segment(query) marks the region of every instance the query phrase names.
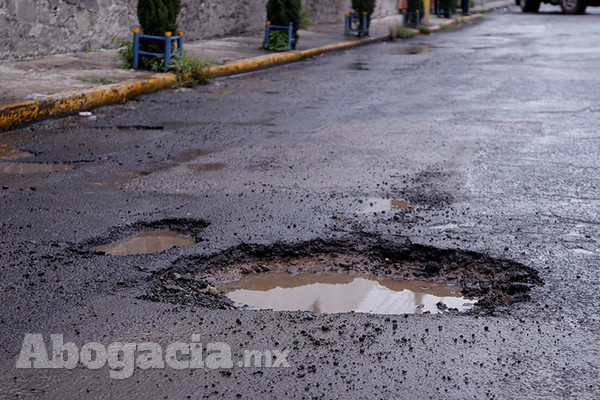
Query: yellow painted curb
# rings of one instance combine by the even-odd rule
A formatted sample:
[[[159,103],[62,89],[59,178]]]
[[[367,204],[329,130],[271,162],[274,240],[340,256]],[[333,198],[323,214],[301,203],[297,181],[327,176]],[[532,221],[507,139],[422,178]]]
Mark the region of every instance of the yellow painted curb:
[[[477,20],[483,18],[483,14],[473,14],[469,16],[461,16],[459,15],[454,18],[447,21],[441,23],[441,24],[431,27],[430,30],[432,32],[436,32],[444,28],[441,27],[450,27],[456,25],[458,25],[457,21],[455,18],[460,18],[469,21]]]
[[[106,85],[78,91],[54,94],[43,100],[31,100],[0,106],[0,132],[8,130],[23,124],[48,118],[75,114],[82,111],[109,104],[121,103],[142,94],[158,90],[174,84],[177,79],[174,73],[152,75],[144,78],[133,79],[110,85]]]

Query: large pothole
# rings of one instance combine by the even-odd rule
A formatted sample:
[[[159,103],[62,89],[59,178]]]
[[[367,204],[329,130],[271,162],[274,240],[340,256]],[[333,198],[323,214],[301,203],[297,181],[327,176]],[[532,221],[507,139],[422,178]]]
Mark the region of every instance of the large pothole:
[[[359,235],[353,238],[332,240],[315,240],[298,244],[242,245],[215,255],[180,258],[168,269],[152,276],[153,290],[146,299],[213,308],[237,308],[246,303],[253,308],[275,308],[272,303],[266,302],[264,307],[241,301],[231,294],[232,289],[243,290],[248,280],[262,283],[264,291],[283,286],[276,283],[278,279],[287,281],[284,285],[292,287],[291,281],[301,279],[318,284],[327,284],[326,279],[346,281],[350,284],[360,278],[355,287],[362,286],[366,298],[369,292],[374,300],[361,309],[351,310],[379,313],[405,313],[409,307],[418,312],[456,311],[471,309],[475,312],[491,312],[495,307],[528,300],[531,287],[543,284],[535,270],[517,262],[493,258],[483,254],[459,250],[449,250],[411,244],[408,240],[398,237],[383,238],[370,235]],[[349,304],[357,301],[346,296],[353,288],[338,288],[339,294],[326,301]],[[323,311],[323,300],[314,307],[314,297],[311,305],[299,309],[321,312],[340,312],[351,311],[346,306]],[[413,297],[407,303],[410,307],[397,304],[403,296]],[[378,301],[389,310],[371,308]],[[436,291],[438,299],[432,303],[433,299],[423,300],[425,295],[435,296]],[[304,288],[297,293],[300,297],[309,295]],[[373,290],[388,291],[375,297]],[[307,287],[306,283],[294,287]]]

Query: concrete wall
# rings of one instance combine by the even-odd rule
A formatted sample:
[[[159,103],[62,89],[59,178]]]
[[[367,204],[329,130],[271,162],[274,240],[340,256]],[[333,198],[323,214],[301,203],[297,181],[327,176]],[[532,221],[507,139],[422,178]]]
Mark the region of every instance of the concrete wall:
[[[96,49],[111,46],[112,36],[129,36],[131,28],[137,25],[136,8],[137,0],[0,0],[0,54],[0,60],[6,60],[82,51],[87,46]],[[261,29],[266,20],[265,7],[267,0],[183,0],[179,24],[188,39],[195,39],[257,31]],[[350,9],[351,0],[304,0],[305,8],[311,12],[315,23],[334,22],[341,20],[344,12]],[[375,14],[389,15],[396,12],[397,0],[378,0]]]

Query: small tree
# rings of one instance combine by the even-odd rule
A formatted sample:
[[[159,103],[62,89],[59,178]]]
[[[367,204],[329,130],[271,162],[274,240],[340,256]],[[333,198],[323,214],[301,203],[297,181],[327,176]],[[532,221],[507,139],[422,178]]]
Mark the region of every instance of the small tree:
[[[301,0],[269,0],[266,6],[267,20],[271,22],[272,25],[288,26],[290,22],[293,24],[293,32],[292,49],[295,49],[299,37],[298,32],[301,22],[302,5]]]
[[[408,11],[412,13],[414,13],[418,11],[420,14],[421,20],[424,16],[424,9],[423,0],[408,0],[407,3]],[[408,16],[407,21],[407,25],[415,27],[417,26],[416,15],[412,14]]]
[[[366,26],[367,35],[370,25],[370,20],[375,8],[376,4],[376,0],[352,0],[352,8],[355,13],[362,16],[366,11],[367,15],[367,28]],[[362,17],[360,20],[360,28],[363,29],[362,22]]]
[[[162,36],[167,32],[177,32],[177,17],[181,8],[181,0],[138,0],[137,9],[138,20],[140,24],[143,34],[149,35]],[[161,46],[157,41],[146,40],[141,43],[142,48],[147,51],[156,52],[161,52]]]

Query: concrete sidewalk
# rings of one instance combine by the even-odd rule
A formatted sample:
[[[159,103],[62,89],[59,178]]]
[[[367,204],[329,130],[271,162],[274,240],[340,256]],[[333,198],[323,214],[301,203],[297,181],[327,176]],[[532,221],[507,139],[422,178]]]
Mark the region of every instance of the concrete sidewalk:
[[[48,103],[57,102],[57,94],[68,92],[74,94],[111,83],[129,81],[136,78],[146,78],[152,83],[157,76],[154,72],[121,69],[122,61],[116,50],[99,50],[89,52],[52,56],[39,59],[0,63],[0,80],[2,87],[0,94],[0,111],[7,113],[8,106],[13,106],[19,102],[25,102],[30,108],[34,102],[47,102],[42,107],[48,107]],[[264,32],[257,32],[244,35],[185,42],[184,47],[189,56],[224,63],[235,60],[256,59],[262,56],[266,59],[256,63],[260,69],[273,64],[284,58],[269,57],[272,53],[261,48]],[[342,48],[335,45],[346,43],[350,45],[362,43],[354,35],[344,35],[343,20],[338,23],[313,25],[306,30],[301,30],[296,55],[303,50],[308,51],[321,49],[328,51]],[[382,40],[388,33],[388,28],[402,22],[402,14],[371,20],[370,37]],[[509,1],[503,0],[485,3],[485,8],[495,8],[508,6]],[[431,16],[429,25],[435,27],[452,21]],[[39,118],[30,116],[26,118],[19,117],[21,122],[28,122]],[[120,88],[124,94],[120,99],[131,98],[125,89]],[[236,73],[239,69],[232,68],[224,74]],[[154,86],[139,81],[136,86]],[[297,57],[290,57],[283,62],[295,61]],[[484,7],[474,7],[474,13]],[[40,118],[58,115],[50,113]],[[144,91],[140,88],[135,95]],[[92,106],[99,105],[97,100]],[[161,88],[159,84],[154,90]],[[81,110],[87,106],[81,105]]]

